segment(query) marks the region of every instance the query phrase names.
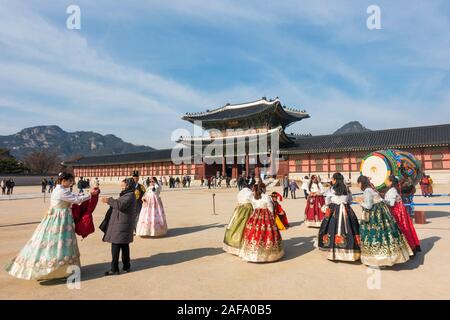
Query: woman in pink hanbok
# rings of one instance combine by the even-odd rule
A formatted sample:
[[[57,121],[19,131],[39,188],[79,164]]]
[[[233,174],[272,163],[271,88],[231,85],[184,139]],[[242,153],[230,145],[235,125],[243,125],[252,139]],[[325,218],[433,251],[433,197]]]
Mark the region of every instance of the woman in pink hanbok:
[[[143,198],[143,203],[136,229],[136,235],[140,237],[158,237],[165,236],[168,230],[164,208],[160,197],[161,187],[157,179],[153,176],[150,187],[145,194]]]

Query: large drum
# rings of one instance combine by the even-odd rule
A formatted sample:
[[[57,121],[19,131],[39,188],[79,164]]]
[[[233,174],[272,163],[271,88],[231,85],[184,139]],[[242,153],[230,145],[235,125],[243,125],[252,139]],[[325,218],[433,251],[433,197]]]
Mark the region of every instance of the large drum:
[[[390,175],[394,175],[400,180],[402,188],[406,190],[416,185],[421,180],[423,173],[421,167],[421,163],[411,154],[407,152],[398,150],[382,150],[373,152],[363,159],[360,170],[361,174],[370,178],[373,185],[380,191],[386,188],[386,183],[387,179]]]

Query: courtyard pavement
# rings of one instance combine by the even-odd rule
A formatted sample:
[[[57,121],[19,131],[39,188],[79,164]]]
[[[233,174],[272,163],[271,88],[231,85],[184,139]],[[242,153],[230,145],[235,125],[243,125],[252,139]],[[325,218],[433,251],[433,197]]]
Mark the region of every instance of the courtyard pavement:
[[[236,204],[236,189],[207,190],[195,188],[173,192],[163,192],[162,196],[166,211],[169,228],[168,237],[155,239],[136,238],[131,247],[133,272],[114,277],[103,277],[104,272],[109,269],[110,255],[110,245],[101,241],[103,233],[98,230],[84,240],[79,239],[82,266],[81,289],[70,289],[63,283],[42,283],[15,279],[0,268],[0,299],[263,299],[450,299],[450,207],[424,207],[428,221],[426,225],[416,225],[423,252],[405,264],[383,269],[379,273],[359,263],[330,262],[315,247],[317,229],[306,228],[303,223],[304,199],[288,199],[282,202],[292,225],[290,229],[282,233],[285,256],[278,262],[267,264],[256,264],[248,263],[222,251],[222,242],[225,228]],[[0,201],[0,263],[2,267],[15,256],[28,240],[48,208],[49,201],[44,202],[42,197]],[[39,187],[17,187],[15,192],[22,197],[39,193]],[[94,214],[96,227],[100,223],[107,209],[106,205],[99,204]],[[418,197],[416,202],[450,202],[450,197],[426,199]],[[103,186],[103,194],[118,194],[117,186]],[[450,193],[450,186],[435,186],[436,193]],[[213,193],[216,194],[216,215],[213,214]]]

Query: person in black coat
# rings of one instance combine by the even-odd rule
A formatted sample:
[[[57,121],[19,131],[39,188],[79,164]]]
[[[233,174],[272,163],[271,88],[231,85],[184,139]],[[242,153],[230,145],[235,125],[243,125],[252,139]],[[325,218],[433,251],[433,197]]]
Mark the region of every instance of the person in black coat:
[[[106,272],[105,275],[116,275],[120,274],[119,269],[119,256],[122,251],[123,272],[129,272],[131,267],[129,243],[133,242],[134,221],[137,203],[135,195],[135,183],[133,179],[129,178],[122,181],[122,191],[118,199],[108,198],[102,198],[102,202],[110,205],[111,213],[103,241],[111,243],[112,261],[111,266],[111,270]]]

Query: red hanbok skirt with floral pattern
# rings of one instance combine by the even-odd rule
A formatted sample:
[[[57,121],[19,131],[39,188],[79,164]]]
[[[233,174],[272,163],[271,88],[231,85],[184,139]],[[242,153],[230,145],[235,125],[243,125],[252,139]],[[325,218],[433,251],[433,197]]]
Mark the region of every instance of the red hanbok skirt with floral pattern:
[[[248,220],[243,235],[243,244],[240,251],[239,256],[243,259],[250,262],[272,262],[281,259],[284,254],[281,241],[281,235],[275,221],[274,214],[267,209],[255,209],[253,213]]]
[[[315,195],[317,196],[308,196],[307,202],[305,210],[305,225],[308,227],[320,227],[325,214],[322,210],[321,210],[325,203],[325,201],[324,196],[320,195]]]
[[[420,242],[413,224],[412,220],[409,215],[402,201],[398,201],[393,207],[389,207],[392,215],[396,221],[400,230],[404,235],[409,245],[414,253],[421,250],[420,247]]]

